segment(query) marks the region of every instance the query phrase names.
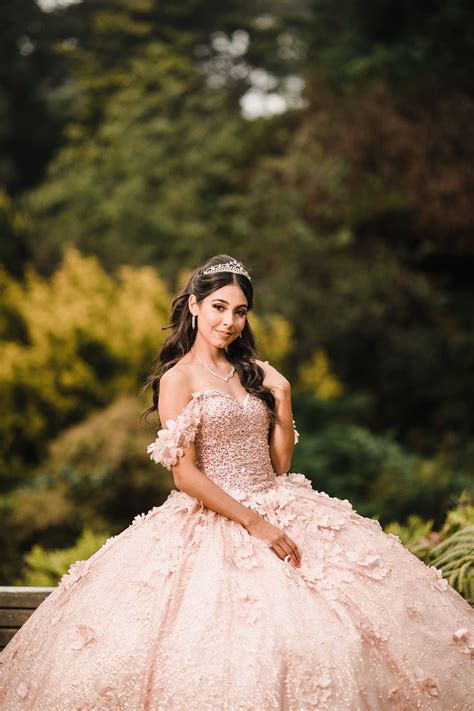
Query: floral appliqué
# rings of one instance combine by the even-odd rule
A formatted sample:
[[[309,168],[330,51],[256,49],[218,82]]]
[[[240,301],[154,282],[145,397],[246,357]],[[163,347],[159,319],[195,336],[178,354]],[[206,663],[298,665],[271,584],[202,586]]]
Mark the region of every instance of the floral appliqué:
[[[89,571],[92,559],[91,557],[87,560],[79,560],[70,565],[67,572],[62,577],[59,583],[59,586],[65,589],[69,589],[72,585],[74,583],[85,577]]]
[[[386,576],[388,572],[382,562],[381,557],[372,547],[362,552],[346,551],[346,556],[349,561],[357,565],[365,575],[376,580],[381,580]]]
[[[96,641],[96,636],[94,630],[89,626],[85,624],[77,624],[75,628],[75,639],[71,645],[72,649],[78,651],[88,647]]]
[[[154,442],[148,445],[147,450],[151,459],[157,463],[161,463],[163,466],[171,471],[171,467],[175,465],[179,457],[183,455],[183,448],[189,445],[190,442],[194,441],[201,415],[200,400],[201,393],[193,393],[192,398],[181,413],[175,420],[169,418],[166,422],[166,428],[160,429]]]
[[[469,631],[465,628],[460,628],[453,633],[452,638],[453,642],[457,645],[458,649],[462,652],[469,655],[474,658],[474,641],[470,643],[468,637],[469,639]]]
[[[255,554],[255,543],[253,538],[242,526],[231,524],[230,531],[230,537],[234,545],[230,555],[226,554],[226,558],[230,557],[234,565],[239,568],[243,568],[249,570],[258,566],[259,564]]]
[[[440,591],[446,591],[449,587],[449,582],[444,577],[443,579],[442,570],[437,568],[434,566],[429,566],[428,571],[432,584],[434,588]]]
[[[264,610],[264,606],[261,600],[248,590],[242,590],[236,597],[239,604],[238,611],[238,615],[246,620],[247,624],[254,624],[262,615]]]
[[[301,703],[303,708],[313,708],[322,709],[335,708],[330,702],[332,694],[332,682],[330,673],[324,666],[319,663],[312,663],[312,659],[307,659],[298,654],[291,652],[288,655],[289,667],[292,671],[290,683],[294,695]],[[297,668],[298,673],[294,672]]]
[[[436,680],[425,673],[423,669],[419,667],[415,667],[414,672],[415,678],[422,690],[426,693],[431,696],[438,696],[439,690],[438,684]]]
[[[293,419],[294,440],[295,446],[298,442],[300,437],[300,433],[297,431],[296,426],[295,420]]]
[[[16,692],[18,697],[21,699],[27,698],[26,697],[28,693],[28,686],[26,682],[22,681],[21,681],[17,688]]]

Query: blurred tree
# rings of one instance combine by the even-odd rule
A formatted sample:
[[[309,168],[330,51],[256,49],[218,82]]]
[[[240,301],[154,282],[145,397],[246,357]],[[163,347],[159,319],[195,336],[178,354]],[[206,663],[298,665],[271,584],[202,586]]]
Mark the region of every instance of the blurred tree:
[[[52,100],[54,89],[64,78],[64,69],[53,49],[54,39],[49,30],[48,17],[34,0],[4,0],[0,7],[0,186],[4,185],[9,193],[18,194],[39,181],[48,162],[61,141],[61,133],[64,117],[59,105]]]
[[[88,559],[105,543],[108,534],[97,534],[85,527],[74,545],[68,548],[45,550],[41,545],[34,545],[30,551],[24,556],[24,568],[20,577],[16,580],[15,585],[38,586],[56,586],[72,564],[79,560]]]
[[[326,354],[319,348],[309,362],[302,365],[299,372],[299,377],[294,391],[310,393],[317,399],[324,400],[340,397],[344,393],[343,384],[331,373],[329,362]]]
[[[109,269],[123,263],[159,263],[161,273],[170,278],[192,253],[196,262],[208,256],[210,248],[218,242],[229,242],[225,234],[216,236],[210,218],[220,196],[232,191],[236,175],[248,157],[238,137],[244,122],[229,112],[216,91],[203,89],[188,60],[154,42],[131,65],[121,87],[108,102],[103,121],[94,137],[84,141],[76,141],[62,150],[50,168],[49,177],[31,196],[29,205],[35,217],[35,240],[32,246],[36,261],[46,269],[59,258],[65,243],[71,242],[85,252],[97,254]]]
[[[474,53],[474,9],[469,0],[452,0],[448,3],[442,3],[432,0],[422,3],[413,3],[408,0],[311,0],[313,22],[307,26],[307,35],[314,67],[322,68],[332,78],[339,82],[364,80],[374,75],[396,80],[415,74],[442,75],[447,84],[455,84],[472,93],[473,89]]]
[[[401,522],[413,514],[430,517],[440,523],[447,507],[452,505],[454,497],[465,490],[474,496],[474,481],[469,469],[457,469],[440,453],[432,458],[424,458],[399,445],[390,434],[378,436],[364,428],[345,421],[340,410],[338,418],[334,417],[335,412],[325,407],[313,405],[309,408],[304,401],[295,407],[295,417],[301,437],[295,452],[292,471],[300,471],[310,478],[314,489],[342,499],[347,498],[361,515],[378,517],[384,524],[395,519]]]
[[[87,259],[72,250],[67,252],[63,264],[50,281],[44,281],[30,269],[23,285],[3,275],[4,285],[0,295],[4,320],[0,343],[0,358],[2,362],[2,378],[0,385],[3,405],[1,421],[0,470],[1,488],[9,487],[16,481],[21,481],[44,454],[47,441],[65,426],[79,420],[95,409],[108,403],[119,393],[131,392],[143,383],[165,333],[159,329],[168,320],[169,296],[162,282],[152,268],[133,269],[124,265],[115,278],[105,275],[94,258]]]
[[[25,263],[30,256],[25,226],[25,218],[13,199],[6,191],[0,188],[0,264],[9,272],[13,275],[18,278],[22,276]]]
[[[465,365],[474,359],[467,261],[471,254],[470,239],[472,170],[466,157],[474,153],[474,143],[466,141],[463,156],[457,149],[456,133],[441,110],[434,129],[429,111],[421,110],[404,117],[396,98],[380,85],[339,97],[327,89],[307,88],[312,101],[307,110],[249,124],[231,110],[223,94],[203,86],[191,63],[165,46],[154,42],[131,64],[128,77],[108,101],[104,119],[93,138],[62,150],[50,168],[49,179],[31,195],[29,204],[38,231],[34,249],[38,263],[46,265],[58,259],[67,239],[98,255],[109,268],[124,261],[160,263],[160,271],[173,286],[180,269],[224,250],[252,265],[262,311],[279,311],[292,325],[296,343],[288,373],[293,376],[320,346],[327,351],[337,375],[353,389],[372,394],[373,409],[364,423],[381,431],[389,427],[414,447],[434,448],[450,432],[459,431],[466,440],[471,434],[474,381]],[[474,108],[467,99],[461,111],[451,113],[461,132]],[[443,202],[458,205],[453,211],[432,206]],[[455,258],[457,267],[454,289],[451,274]],[[440,178],[441,162],[448,177],[447,181]],[[414,154],[409,168],[404,156]],[[366,131],[377,120],[377,130]],[[443,265],[447,253],[452,260]]]

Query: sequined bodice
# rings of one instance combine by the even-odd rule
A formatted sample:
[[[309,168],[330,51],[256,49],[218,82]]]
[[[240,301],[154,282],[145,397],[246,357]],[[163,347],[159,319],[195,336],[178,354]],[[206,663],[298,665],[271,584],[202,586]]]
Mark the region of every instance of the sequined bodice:
[[[194,442],[198,467],[211,479],[222,488],[228,491],[235,488],[254,492],[265,491],[274,486],[276,474],[271,463],[268,440],[269,416],[264,403],[256,397],[248,393],[242,402],[237,400],[232,394],[217,390],[208,390],[198,393],[201,399],[200,419]]]

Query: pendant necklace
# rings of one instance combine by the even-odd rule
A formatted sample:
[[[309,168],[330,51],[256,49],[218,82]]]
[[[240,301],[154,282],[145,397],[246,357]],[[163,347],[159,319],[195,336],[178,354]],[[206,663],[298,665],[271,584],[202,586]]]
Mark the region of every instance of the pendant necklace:
[[[235,368],[233,365],[228,375],[222,375],[216,372],[211,368],[203,361],[199,357],[195,352],[193,348],[191,348],[196,358],[199,362],[204,367],[214,376],[223,380],[227,382],[231,379],[235,372]]]

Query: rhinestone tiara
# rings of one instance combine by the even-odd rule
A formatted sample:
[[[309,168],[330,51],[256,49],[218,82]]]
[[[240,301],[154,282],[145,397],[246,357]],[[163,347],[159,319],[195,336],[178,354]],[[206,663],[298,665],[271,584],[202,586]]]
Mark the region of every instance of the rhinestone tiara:
[[[231,272],[243,275],[251,282],[251,277],[245,269],[240,263],[233,259],[232,261],[211,266],[204,270],[198,273],[201,275],[205,275],[212,274],[220,272]]]

